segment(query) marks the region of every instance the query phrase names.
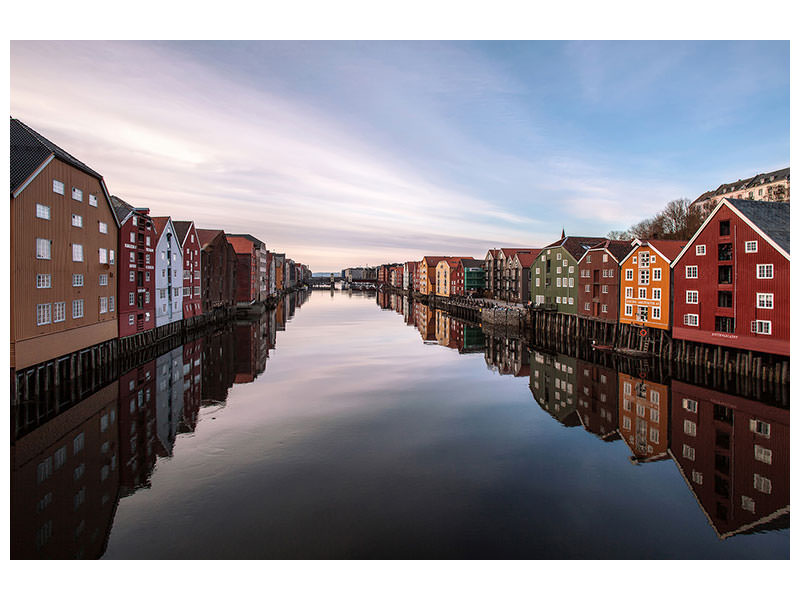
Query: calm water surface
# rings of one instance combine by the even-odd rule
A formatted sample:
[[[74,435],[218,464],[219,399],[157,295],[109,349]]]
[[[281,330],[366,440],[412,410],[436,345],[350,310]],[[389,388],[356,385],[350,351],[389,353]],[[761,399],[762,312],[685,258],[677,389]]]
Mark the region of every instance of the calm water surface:
[[[16,441],[12,446],[12,557],[44,558],[789,558],[789,407],[665,377],[535,349],[396,297],[316,291],[308,297],[291,298],[270,314],[166,352],[69,406],[46,410],[47,399],[15,408]]]

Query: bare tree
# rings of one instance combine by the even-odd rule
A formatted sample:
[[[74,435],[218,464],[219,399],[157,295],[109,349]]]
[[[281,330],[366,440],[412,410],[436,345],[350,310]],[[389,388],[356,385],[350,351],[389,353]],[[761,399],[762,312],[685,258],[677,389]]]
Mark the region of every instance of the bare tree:
[[[631,239],[631,235],[628,231],[618,230],[613,230],[608,232],[606,237],[611,240],[627,240]]]

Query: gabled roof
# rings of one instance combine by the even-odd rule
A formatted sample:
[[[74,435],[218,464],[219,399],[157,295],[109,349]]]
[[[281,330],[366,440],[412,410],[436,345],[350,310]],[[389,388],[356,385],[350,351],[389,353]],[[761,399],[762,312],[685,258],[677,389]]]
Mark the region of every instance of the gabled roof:
[[[229,234],[226,233],[226,238],[233,247],[235,252],[238,254],[252,254],[254,246],[254,242],[246,237]]]
[[[429,265],[435,265],[443,259],[450,258],[445,256],[424,256],[420,262],[424,262]]]
[[[671,266],[676,257],[682,253],[683,249],[688,247],[689,241],[668,240],[654,239],[636,239],[630,242],[629,251],[621,261],[620,259],[620,264],[626,261],[632,255],[639,251],[642,246],[647,246],[658,254]]]
[[[224,235],[224,231],[220,229],[202,229],[196,228],[196,230],[201,247],[204,247],[211,242],[220,235]]]
[[[512,258],[519,253],[530,253],[535,251],[539,251],[539,249],[527,248],[501,248],[500,250],[506,258]]]
[[[789,203],[772,202],[727,198],[723,198],[709,215],[683,249],[673,261],[673,265],[677,263],[686,251],[714,218],[722,206],[728,206],[786,258],[790,260],[790,239],[789,230],[790,208]]]
[[[173,226],[180,241],[182,247],[186,241],[189,231],[193,225],[193,221],[173,221]]]
[[[496,248],[492,248],[494,249],[489,249],[487,253],[488,254],[492,256],[492,258],[497,258],[498,255],[500,250]]]
[[[52,142],[17,119],[11,118],[10,123],[10,189],[13,194],[51,155],[68,164],[102,181],[102,176],[82,162]]]
[[[747,187],[755,187],[768,184],[775,181],[790,180],[790,168],[786,167],[772,172],[757,174],[751,179]]]
[[[614,260],[619,263],[631,252],[631,240],[606,240],[591,247],[587,252],[606,252],[611,255]],[[585,255],[578,261],[582,261]]]
[[[151,217],[154,227],[156,234],[160,237],[164,231],[167,226],[167,224],[170,220],[170,217],[166,216],[161,216],[159,217]]]
[[[265,243],[250,234],[239,234],[229,233],[226,234],[229,238],[233,236],[234,237],[240,237],[245,238],[249,240],[255,244],[259,246],[265,246]]]
[[[565,249],[577,262],[588,249],[597,244],[608,239],[604,237],[583,237],[567,236],[543,248],[543,250],[561,247]]]
[[[119,223],[121,226],[131,215],[135,211],[134,207],[130,205],[117,196],[112,195],[110,198],[112,207]]]
[[[542,249],[531,249],[531,252],[517,252],[514,256],[515,260],[519,262],[522,268],[530,268],[535,261],[538,257]]]
[[[484,268],[484,261],[470,258],[461,258],[461,262],[464,268],[473,268],[477,267]]]
[[[743,215],[765,235],[771,239],[788,254],[790,253],[790,205],[786,203],[780,203],[738,199],[726,199],[731,205]]]

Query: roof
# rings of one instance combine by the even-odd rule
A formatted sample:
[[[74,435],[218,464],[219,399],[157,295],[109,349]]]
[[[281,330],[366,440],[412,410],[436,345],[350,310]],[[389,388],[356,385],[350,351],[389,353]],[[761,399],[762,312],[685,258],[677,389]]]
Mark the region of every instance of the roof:
[[[575,260],[579,260],[587,250],[599,243],[606,241],[606,237],[581,237],[567,236],[545,247],[545,249],[561,247],[571,254]]]
[[[220,235],[224,235],[224,231],[220,229],[219,230],[213,229],[202,229],[196,228],[196,230],[201,247],[203,247],[210,243],[216,238]]]
[[[425,262],[429,265],[434,265],[444,259],[448,258],[450,257],[442,256],[424,256],[422,260],[419,262]]]
[[[668,263],[672,263],[682,252],[682,251],[689,243],[689,241],[683,240],[671,240],[649,239],[643,240],[634,240],[631,244],[625,258],[635,253],[641,246],[646,245],[658,252]]]
[[[153,221],[154,227],[156,234],[160,237],[166,227],[167,224],[171,217],[159,216],[161,217],[151,217],[152,221]]]
[[[759,201],[727,198],[726,200],[786,252],[790,254],[790,207],[789,203]]]
[[[621,262],[631,251],[632,244],[631,240],[607,240],[597,244],[590,249],[590,251],[599,251],[604,250],[611,254],[617,263]]]
[[[240,237],[245,238],[258,245],[265,246],[265,243],[250,234],[241,234],[229,233],[225,235],[230,238],[231,237]]]
[[[11,118],[10,123],[10,189],[12,193],[29,178],[30,178],[48,157],[52,156],[102,181],[102,176],[82,162],[52,142],[17,119]]]
[[[515,258],[520,263],[523,268],[530,268],[536,259],[539,255],[541,251],[540,249],[531,249],[531,252],[523,253],[516,253]]]
[[[122,224],[135,209],[119,197],[112,195],[110,198],[112,207],[120,224]]]
[[[780,181],[782,180],[790,180],[790,168],[786,167],[772,172],[757,174],[751,179],[747,187],[755,187],[768,184],[776,180]]]
[[[193,225],[193,221],[173,221],[173,227],[175,228],[176,234],[180,240],[182,246],[185,241],[189,231]]]
[[[491,249],[489,249],[488,252],[493,258],[496,258],[499,252],[499,249],[495,248]]]
[[[530,253],[535,251],[539,253],[540,249],[526,248],[500,248],[505,257],[509,258],[513,258],[516,254],[521,253]]]
[[[227,241],[233,246],[234,250],[237,254],[252,254],[254,246],[254,242],[246,237],[230,234],[226,234]]]
[[[484,267],[484,261],[470,258],[462,258],[461,261],[464,268],[473,268],[477,267],[482,268]]]

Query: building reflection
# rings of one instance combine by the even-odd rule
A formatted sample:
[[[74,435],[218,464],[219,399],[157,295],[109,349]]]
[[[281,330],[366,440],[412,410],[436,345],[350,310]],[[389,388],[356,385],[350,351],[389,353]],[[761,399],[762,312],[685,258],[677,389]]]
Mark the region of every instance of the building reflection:
[[[506,337],[489,330],[485,331],[481,330],[480,333],[484,340],[484,356],[487,366],[501,375],[512,375],[516,377],[530,377],[530,353],[525,342],[520,339]]]
[[[577,373],[576,375],[577,359],[563,354],[551,354],[533,350],[530,354],[530,382],[529,386],[533,396],[540,406],[564,426],[573,427],[581,424],[577,411],[576,393]]]
[[[639,378],[620,372],[618,376],[620,435],[632,452],[631,460],[637,464],[667,459],[669,443],[668,436],[668,409],[669,391],[667,386],[644,378]]]
[[[193,432],[196,426],[199,411],[202,401],[202,357],[203,339],[199,338],[185,343],[183,347],[183,413],[179,427],[179,433]]]
[[[232,386],[235,378],[234,355],[234,336],[230,329],[216,331],[205,337],[202,349],[202,363],[203,367],[201,377],[202,405],[215,404],[221,404],[225,402],[228,395],[228,391]]]
[[[789,410],[680,382],[675,380],[672,384],[671,430],[670,454],[715,532],[723,539],[737,534],[787,528],[789,524]]]
[[[120,486],[120,436],[118,407],[119,385],[114,382],[91,395],[14,442],[11,447],[11,559],[46,559],[98,558],[104,553],[116,509]]]
[[[129,371],[120,377],[118,386],[119,402],[120,475],[121,495],[126,497],[141,487],[149,487],[149,479],[156,461],[156,446],[157,414],[156,403],[157,381],[155,360],[151,360]]]
[[[618,428],[618,391],[617,372],[613,369],[582,360],[576,360],[577,378],[576,382],[577,390],[577,414],[584,429],[605,441],[614,441],[620,439]]]
[[[179,346],[160,356],[156,360],[156,377],[157,381],[156,390],[156,450],[159,456],[172,456],[174,444],[183,411],[183,347]]]
[[[266,314],[262,314],[258,319],[246,321],[237,321],[234,327],[235,351],[234,367],[235,371],[234,384],[253,382],[265,370],[268,353],[269,334],[267,327],[268,320]]]
[[[434,310],[421,303],[416,303],[414,308],[415,312],[415,325],[421,336],[423,341],[428,342],[432,342],[436,341],[436,329],[435,314]]]

